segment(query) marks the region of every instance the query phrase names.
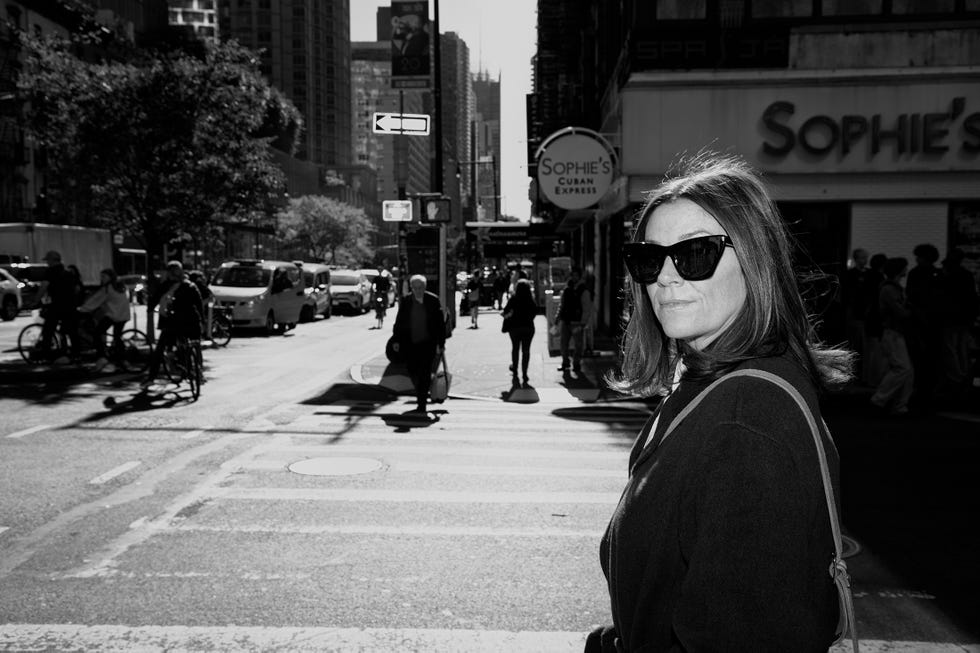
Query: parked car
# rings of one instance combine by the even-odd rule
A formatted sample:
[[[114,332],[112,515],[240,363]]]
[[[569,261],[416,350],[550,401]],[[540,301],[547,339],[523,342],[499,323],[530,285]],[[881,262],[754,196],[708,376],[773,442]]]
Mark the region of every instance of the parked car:
[[[332,297],[331,270],[328,266],[321,264],[304,262],[302,268],[305,284],[306,301],[300,315],[300,321],[305,322],[312,321],[317,314],[321,314],[326,318],[330,318],[332,314]]]
[[[232,308],[232,324],[236,327],[258,327],[270,334],[277,330],[281,333],[294,327],[300,318],[300,313],[306,300],[304,280],[299,262],[272,260],[241,259],[222,263],[216,272],[209,287],[214,296],[216,306]]]
[[[386,277],[388,277],[391,282],[389,288],[387,302],[387,306],[390,307],[394,306],[397,300],[397,296],[395,287],[396,283],[389,270],[385,270],[381,273]],[[379,275],[377,268],[360,269],[357,271],[365,275],[372,287],[375,279]]]
[[[332,300],[334,310],[344,308],[356,314],[362,313],[370,309],[371,291],[371,285],[365,275],[356,270],[346,269],[336,269],[331,272]]]
[[[7,321],[13,320],[20,311],[22,307],[21,284],[11,273],[4,269],[0,269],[0,319]]]
[[[0,265],[0,269],[4,269],[20,282],[20,288],[23,310],[33,310],[39,307],[39,296],[42,282],[46,280],[48,272],[48,267],[46,263],[15,263]]]
[[[134,274],[129,275],[120,275],[119,279],[127,288],[130,300],[142,304],[146,303],[147,290],[148,284],[146,275]]]

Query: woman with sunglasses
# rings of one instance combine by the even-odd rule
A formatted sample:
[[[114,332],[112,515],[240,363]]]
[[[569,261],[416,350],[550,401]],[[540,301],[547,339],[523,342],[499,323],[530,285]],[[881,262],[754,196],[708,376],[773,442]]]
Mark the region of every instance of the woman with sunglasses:
[[[628,483],[600,545],[601,565],[608,582],[614,626],[596,629],[589,637],[586,651],[826,651],[834,640],[839,614],[836,588],[828,570],[835,548],[815,442],[804,413],[789,393],[762,379],[739,375],[715,387],[663,437],[675,418],[711,382],[737,369],[751,368],[777,374],[800,393],[819,423],[818,389],[849,380],[852,354],[817,344],[792,270],[788,232],[760,179],[741,159],[704,152],[686,163],[653,192],[640,214],[633,241],[623,247],[631,280],[626,291],[632,308],[624,336],[621,374],[611,380],[620,391],[665,397],[639,436],[630,455]],[[838,483],[838,459],[828,433],[821,430],[833,482]]]

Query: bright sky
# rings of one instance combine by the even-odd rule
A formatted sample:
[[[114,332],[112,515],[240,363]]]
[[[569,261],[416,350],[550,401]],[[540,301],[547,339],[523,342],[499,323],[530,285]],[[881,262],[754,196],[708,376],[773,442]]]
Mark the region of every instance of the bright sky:
[[[525,95],[531,92],[531,60],[536,48],[536,3],[532,0],[440,0],[440,32],[456,32],[469,46],[471,71],[486,70],[495,78],[499,71],[501,83],[501,212],[527,221],[530,215],[526,153]],[[351,0],[351,41],[373,41],[377,39],[376,12],[379,6],[390,6],[390,0]],[[430,20],[434,18],[435,0],[429,0]]]

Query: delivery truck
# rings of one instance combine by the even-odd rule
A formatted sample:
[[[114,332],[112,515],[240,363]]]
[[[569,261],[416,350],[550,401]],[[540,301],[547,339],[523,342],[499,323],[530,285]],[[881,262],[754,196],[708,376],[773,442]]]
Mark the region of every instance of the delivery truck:
[[[0,264],[43,264],[46,252],[53,250],[60,252],[64,264],[77,266],[82,276],[83,283],[87,286],[98,286],[101,269],[113,268],[113,240],[110,230],[77,226],[34,223],[0,223]]]

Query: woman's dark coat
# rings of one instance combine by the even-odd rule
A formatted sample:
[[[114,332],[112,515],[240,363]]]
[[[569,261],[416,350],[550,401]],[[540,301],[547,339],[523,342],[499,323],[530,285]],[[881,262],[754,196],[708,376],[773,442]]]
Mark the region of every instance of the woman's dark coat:
[[[649,447],[640,451],[651,418],[630,455],[630,478],[601,543],[601,564],[608,581],[614,625],[624,651],[666,651],[825,652],[831,644],[838,619],[837,594],[828,572],[834,547],[815,444],[801,409],[785,391],[763,379],[740,377],[723,382],[658,446],[671,419],[709,383],[684,381],[665,402]],[[759,359],[744,365],[778,374],[799,390],[820,422],[815,387],[803,371],[786,357]],[[824,442],[837,497],[839,457],[824,433]]]

